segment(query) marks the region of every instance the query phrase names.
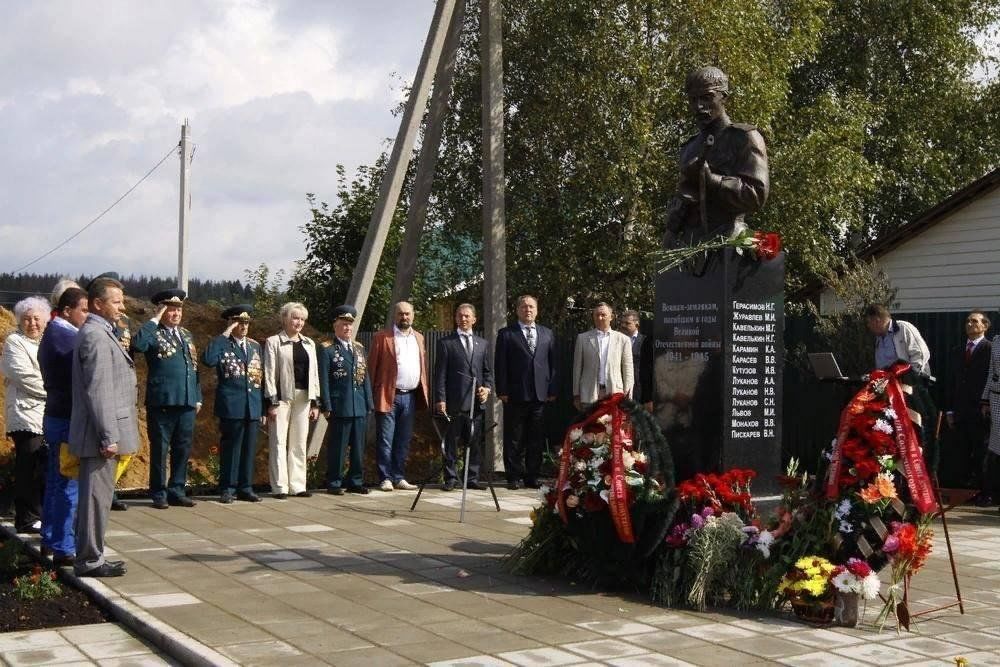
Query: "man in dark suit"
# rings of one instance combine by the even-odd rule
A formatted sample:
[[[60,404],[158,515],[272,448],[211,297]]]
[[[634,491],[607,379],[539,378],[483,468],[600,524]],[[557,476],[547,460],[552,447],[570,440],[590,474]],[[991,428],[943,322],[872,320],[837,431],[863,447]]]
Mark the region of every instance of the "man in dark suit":
[[[627,310],[622,313],[620,331],[630,338],[633,362],[633,400],[643,405],[648,411],[652,411],[653,382],[652,378],[653,360],[652,340],[647,336],[639,332],[640,314],[635,310]]]
[[[78,482],[78,500],[75,530],[75,573],[79,576],[108,577],[125,575],[126,567],[123,562],[105,560],[104,539],[115,486],[115,476],[119,456],[134,454],[138,451],[137,383],[133,360],[119,344],[114,333],[114,323],[124,308],[123,286],[117,281],[105,278],[93,281],[88,291],[90,313],[77,335],[72,362],[72,410],[68,440],[70,451],[80,459]]]
[[[461,304],[455,310],[456,332],[437,340],[434,374],[435,412],[451,417],[445,437],[444,468],[444,491],[453,491],[458,484],[455,463],[460,438],[469,449],[468,489],[482,489],[478,482],[483,436],[483,422],[484,406],[492,389],[493,379],[487,340],[473,334],[476,317],[475,308],[469,304]]]
[[[525,295],[518,298],[518,321],[500,330],[497,335],[495,354],[496,392],[503,405],[504,464],[508,489],[516,490],[522,483],[528,488],[538,488],[544,441],[544,406],[556,398],[556,365],[554,336],[551,330],[536,323],[538,308],[536,297]]]
[[[991,343],[985,336],[990,326],[989,318],[981,311],[973,311],[968,314],[965,324],[966,342],[953,352],[955,372],[950,388],[946,415],[948,424],[953,430],[955,447],[952,453],[944,455],[948,460],[943,467],[954,471],[953,477],[971,485],[972,488],[982,489],[987,423],[981,412],[980,403],[987,377],[991,355]],[[976,501],[991,504],[991,500],[984,492]]]
[[[188,462],[192,447],[196,413],[202,405],[202,395],[197,370],[197,354],[192,335],[188,330],[180,326],[186,292],[180,289],[168,289],[153,295],[152,302],[159,307],[155,315],[141,327],[132,340],[132,352],[144,354],[148,372],[146,390],[147,428],[150,444],[150,492],[154,509],[167,509],[169,505],[192,507],[195,503],[185,493]],[[169,455],[169,477],[165,479],[168,451]]]
[[[369,489],[364,486],[363,471],[367,416],[374,408],[374,404],[364,347],[353,339],[353,327],[357,312],[353,306],[343,305],[334,309],[334,342],[318,353],[319,376],[322,413],[329,421],[326,438],[327,458],[327,492],[336,495],[341,495],[345,492],[344,468],[345,453],[350,449],[350,461],[346,479],[346,492],[368,495]]]
[[[267,418],[262,408],[262,383],[263,375],[262,352],[260,344],[248,337],[252,308],[248,303],[225,309],[221,317],[229,323],[224,332],[210,341],[202,356],[202,363],[216,369],[217,383],[214,412],[219,419],[221,442],[219,481],[220,503],[229,504],[236,499],[255,503],[261,500],[253,491],[254,462],[258,435],[258,425]]]

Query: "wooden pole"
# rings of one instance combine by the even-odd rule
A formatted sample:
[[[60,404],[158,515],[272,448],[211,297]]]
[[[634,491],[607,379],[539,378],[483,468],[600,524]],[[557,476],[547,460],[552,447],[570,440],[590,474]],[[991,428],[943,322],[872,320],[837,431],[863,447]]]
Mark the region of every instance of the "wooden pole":
[[[506,323],[507,300],[506,293],[506,269],[504,143],[503,65],[502,54],[502,0],[481,0],[481,27],[480,46],[481,52],[482,86],[483,252],[484,263],[483,324],[485,339],[494,341],[498,330]],[[485,458],[494,460],[494,468],[498,460],[502,463],[501,428],[490,429],[491,423],[502,421],[502,405],[493,395],[487,406],[484,435],[489,438],[484,444]]]
[[[458,49],[465,12],[465,0],[461,0],[457,5],[451,19],[442,55],[435,74],[432,95],[411,195],[403,242],[397,262],[392,295],[386,322],[389,326],[393,320],[392,304],[409,299],[416,270],[416,259],[425,223],[427,207],[434,179],[444,121],[451,92]]]
[[[186,292],[188,288],[188,265],[187,248],[190,206],[191,208],[190,181],[191,151],[190,146],[190,129],[189,120],[185,119],[181,128],[180,151],[179,224],[179,238],[177,286]]]
[[[411,90],[405,105],[402,119],[380,187],[380,192],[345,301],[357,308],[357,320],[361,320],[390,227],[427,100],[431,81],[430,73],[436,69],[444,44],[446,33],[456,6],[456,0],[438,0]]]

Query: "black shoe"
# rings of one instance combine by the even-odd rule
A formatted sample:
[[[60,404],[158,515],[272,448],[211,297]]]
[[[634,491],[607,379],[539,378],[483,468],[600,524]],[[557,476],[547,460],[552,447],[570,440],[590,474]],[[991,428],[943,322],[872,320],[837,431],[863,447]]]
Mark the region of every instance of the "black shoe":
[[[255,503],[257,502],[261,502],[262,500],[258,495],[252,492],[238,491],[236,495],[237,499],[242,501]]]
[[[988,494],[984,493],[981,493],[976,496],[975,503],[976,507],[988,507],[994,504],[992,497]]]
[[[541,489],[541,484],[536,480],[531,480],[529,481],[525,481],[524,488],[533,489]]]
[[[112,511],[128,511],[128,505],[116,498],[112,501],[111,508]]]
[[[219,501],[222,504],[232,504],[235,499],[232,493],[226,492],[221,495]]]
[[[169,496],[167,501],[169,505],[185,507],[193,507],[196,503],[192,500],[186,496]]]
[[[20,534],[40,534],[40,526],[36,526],[35,524],[28,524],[28,525],[17,528],[16,532]]]
[[[453,492],[456,488],[457,484],[456,480],[452,479],[447,481],[446,481],[442,487],[442,491],[449,492]]]
[[[355,494],[366,495],[370,493],[370,489],[364,486],[350,486],[345,490],[349,493]]]
[[[53,556],[52,560],[53,566],[60,567],[73,566],[75,561],[75,556],[71,555],[60,555],[58,556]]]
[[[327,489],[327,493],[331,495],[343,495],[345,492],[342,487],[332,487]]]
[[[77,575],[83,577],[117,577],[125,575],[127,571],[125,563],[118,561],[108,561],[97,567]]]
[[[520,482],[516,480],[508,480],[506,487],[509,490],[517,490],[521,488]]]
[[[311,497],[312,493],[308,491],[302,491],[295,494],[296,497],[305,498]]]
[[[485,485],[481,484],[477,481],[469,481],[466,488],[470,490],[484,490],[487,488]]]
[[[273,499],[282,500],[286,499],[288,494],[284,493],[272,493],[271,495]]]
[[[163,510],[169,507],[168,503],[165,499],[157,498],[152,500],[152,507],[155,509]]]

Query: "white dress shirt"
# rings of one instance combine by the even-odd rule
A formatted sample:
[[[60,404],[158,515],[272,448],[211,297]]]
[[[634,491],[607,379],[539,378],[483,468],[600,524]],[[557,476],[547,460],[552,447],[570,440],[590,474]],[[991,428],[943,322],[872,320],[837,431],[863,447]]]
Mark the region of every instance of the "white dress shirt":
[[[603,331],[595,329],[596,336],[599,346],[600,365],[599,372],[599,385],[607,386],[607,373],[608,353],[611,335],[611,330]]]
[[[411,328],[406,335],[394,325],[393,329],[397,371],[395,385],[397,390],[407,392],[416,389],[420,383],[420,356],[416,338]]]

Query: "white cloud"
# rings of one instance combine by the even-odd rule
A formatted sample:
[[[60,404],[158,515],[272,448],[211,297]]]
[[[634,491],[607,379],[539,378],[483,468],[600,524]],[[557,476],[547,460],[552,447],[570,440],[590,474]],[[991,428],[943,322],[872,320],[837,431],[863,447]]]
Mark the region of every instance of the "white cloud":
[[[398,120],[389,113],[400,97],[398,73],[408,81],[414,73],[433,8],[433,1],[395,0],[304,2],[254,0],[78,3],[67,2],[15,3],[7,8],[5,39],[0,41],[0,59],[13,66],[0,68],[0,120],[10,141],[0,156],[0,169],[7,177],[0,190],[0,270],[11,270],[39,255],[83,226],[142,176],[178,140],[181,121],[190,117],[196,149],[192,172],[191,275],[207,278],[242,278],[242,269],[262,263],[287,270],[304,252],[298,227],[309,219],[304,194],[311,191],[328,201],[334,198],[336,162],[352,168],[376,159],[386,137],[394,136]],[[121,204],[71,244],[28,270],[72,273],[117,270],[122,273],[172,275],[176,269],[176,239],[178,162],[173,157]]]

